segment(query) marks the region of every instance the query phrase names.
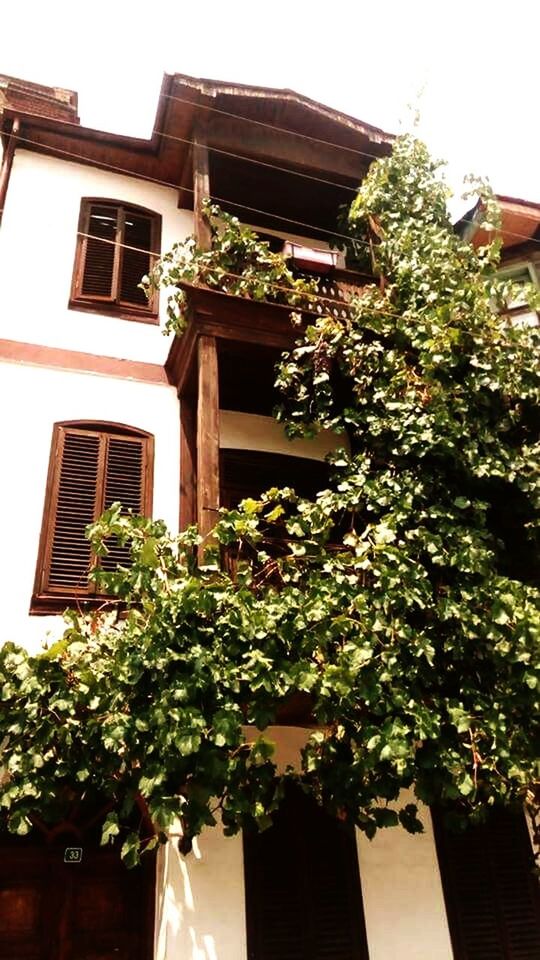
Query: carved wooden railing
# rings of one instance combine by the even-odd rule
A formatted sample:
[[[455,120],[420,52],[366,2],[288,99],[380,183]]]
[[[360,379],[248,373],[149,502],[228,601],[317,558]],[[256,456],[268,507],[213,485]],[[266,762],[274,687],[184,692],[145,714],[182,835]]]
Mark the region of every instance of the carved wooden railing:
[[[313,312],[322,315],[329,314],[337,319],[346,319],[349,314],[348,305],[355,296],[361,293],[363,288],[372,285],[375,281],[373,276],[344,269],[334,269],[329,273],[319,275],[319,285],[318,302]]]

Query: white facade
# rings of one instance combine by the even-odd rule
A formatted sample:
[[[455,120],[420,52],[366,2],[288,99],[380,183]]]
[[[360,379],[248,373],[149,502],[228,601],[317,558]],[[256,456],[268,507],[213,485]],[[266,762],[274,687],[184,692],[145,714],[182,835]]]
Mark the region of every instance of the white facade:
[[[170,530],[176,532],[178,525],[178,495],[179,433],[178,401],[174,387],[12,363],[0,363],[0,401],[3,411],[3,452],[5,462],[0,479],[2,503],[6,505],[2,519],[3,541],[12,545],[10,550],[2,550],[0,558],[0,575],[4,588],[2,611],[1,640],[12,640],[38,651],[49,630],[55,637],[64,622],[58,617],[28,616],[35,574],[53,426],[56,422],[89,420],[117,422],[151,432],[155,439],[154,493],[154,516],[165,520]]]
[[[0,641],[13,640],[36,652],[60,634],[64,624],[59,616],[29,616],[35,572],[53,427],[59,421],[107,421],[125,424],[151,433],[155,439],[153,517],[163,519],[173,533],[178,530],[180,450],[179,404],[175,387],[162,382],[57,368],[51,364],[0,360],[0,399],[3,415],[2,469],[0,473],[3,548],[0,552],[0,582],[3,588]],[[162,253],[193,232],[193,214],[178,208],[178,191],[128,176],[17,149],[0,234],[0,283],[2,291],[0,339],[146,364],[164,365],[170,345],[157,326],[68,308],[74,261],[81,198],[98,197],[145,207],[162,215]],[[226,838],[218,827],[206,830],[189,858],[180,856],[174,835],[158,857],[154,960],[247,960],[242,837]],[[421,811],[425,834],[412,837],[399,828],[380,831],[372,842],[358,833],[357,846],[370,960],[450,960],[453,956],[429,810]],[[221,410],[221,447],[254,449],[320,459],[344,440],[326,435],[314,441],[287,441],[280,426],[268,418]],[[306,731],[278,726],[267,733],[278,742],[278,763],[297,762]],[[161,294],[160,313],[164,321],[165,297]]]

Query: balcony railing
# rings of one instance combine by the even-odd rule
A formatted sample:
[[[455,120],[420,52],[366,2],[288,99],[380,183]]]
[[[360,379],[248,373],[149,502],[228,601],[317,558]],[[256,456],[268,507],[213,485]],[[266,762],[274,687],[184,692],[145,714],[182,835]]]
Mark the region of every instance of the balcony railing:
[[[329,314],[338,319],[346,319],[348,315],[348,305],[355,296],[359,295],[366,286],[372,285],[375,281],[373,276],[344,269],[335,268],[331,272],[319,275],[319,299],[314,311],[320,315]]]

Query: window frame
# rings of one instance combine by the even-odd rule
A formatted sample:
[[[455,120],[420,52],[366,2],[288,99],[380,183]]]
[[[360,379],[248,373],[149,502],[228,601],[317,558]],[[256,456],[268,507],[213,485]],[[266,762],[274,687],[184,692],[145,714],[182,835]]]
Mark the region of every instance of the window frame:
[[[105,600],[112,601],[107,595],[88,588],[51,587],[49,583],[49,571],[56,519],[64,439],[67,431],[86,431],[96,434],[143,441],[143,464],[141,483],[142,515],[152,517],[154,461],[154,436],[148,432],[134,426],[116,422],[85,420],[55,422],[53,428],[38,550],[35,578],[29,613],[34,614],[47,614],[61,612],[74,602],[92,606],[102,605]],[[105,471],[103,466],[103,474],[97,477],[96,492],[104,487]]]
[[[520,258],[503,264],[497,271],[497,277],[503,281],[512,281],[515,276],[521,273],[527,272],[529,276],[529,283],[540,290],[540,272],[539,268],[533,261],[526,258]],[[526,303],[520,303],[515,301],[504,306],[501,312],[504,316],[508,317],[511,323],[515,322],[519,323],[519,318],[522,316],[536,317],[536,324],[532,323],[531,326],[538,325],[540,318],[540,313]]]
[[[68,307],[73,309],[116,316],[120,318],[155,325],[159,324],[159,293],[155,289],[147,305],[132,304],[120,301],[120,284],[123,249],[122,245],[125,214],[129,211],[149,217],[151,225],[151,252],[156,256],[151,256],[151,267],[156,262],[161,250],[162,218],[160,214],[140,205],[107,197],[82,197],[81,202],[78,223],[72,282]],[[121,228],[117,224],[113,270],[111,281],[112,290],[111,297],[86,294],[82,292],[88,242],[89,224],[92,206],[98,206],[114,208],[121,222]]]

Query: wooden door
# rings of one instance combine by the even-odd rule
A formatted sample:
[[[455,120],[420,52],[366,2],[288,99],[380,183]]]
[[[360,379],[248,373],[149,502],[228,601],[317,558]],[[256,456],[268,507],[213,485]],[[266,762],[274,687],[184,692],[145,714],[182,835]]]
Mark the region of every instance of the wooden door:
[[[81,863],[64,863],[65,845],[43,846],[26,844],[22,841],[0,847],[0,960],[151,960],[153,933],[154,862],[150,859],[140,868],[126,870],[115,850],[84,846]]]

